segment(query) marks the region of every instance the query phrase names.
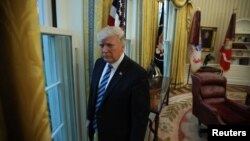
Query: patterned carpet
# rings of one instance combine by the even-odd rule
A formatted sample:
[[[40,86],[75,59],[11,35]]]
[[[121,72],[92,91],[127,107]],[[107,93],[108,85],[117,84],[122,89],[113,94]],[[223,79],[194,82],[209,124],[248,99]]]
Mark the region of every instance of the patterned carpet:
[[[158,141],[207,141],[206,136],[203,136],[201,139],[198,135],[198,122],[197,118],[192,115],[192,102],[191,85],[178,89],[170,89],[170,95],[169,104],[168,106],[164,106],[160,115],[160,120],[158,134]],[[243,102],[246,96],[246,86],[230,85],[228,85],[227,88],[228,93],[228,97],[235,100]],[[147,141],[151,141],[153,136],[152,134],[149,134],[149,138],[147,138]]]

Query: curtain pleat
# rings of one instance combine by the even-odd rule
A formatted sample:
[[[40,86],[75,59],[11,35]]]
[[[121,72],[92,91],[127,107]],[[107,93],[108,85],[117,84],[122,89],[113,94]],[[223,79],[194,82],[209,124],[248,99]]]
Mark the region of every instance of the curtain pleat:
[[[94,51],[93,49],[94,61],[93,61],[94,63],[96,59],[100,57],[101,57],[101,50],[97,41],[97,34],[101,29],[107,25],[107,21],[105,24],[104,22],[108,20],[106,19],[109,17],[106,17],[110,10],[110,8],[108,8],[108,4],[112,5],[110,4],[112,3],[109,2],[113,0],[106,0],[105,2],[102,0],[95,0],[95,9],[94,18],[95,16],[94,23]]]
[[[187,53],[188,49],[187,42],[187,38],[188,32],[190,25],[190,8],[193,8],[189,5],[191,4],[189,4],[185,6],[184,7],[177,10],[176,21],[176,25],[174,42],[173,53],[172,69],[171,73],[172,71],[171,77],[172,75],[171,87],[175,88],[179,88],[184,86],[186,83],[184,79],[185,73],[185,69]]]
[[[38,15],[37,0],[28,0],[24,1],[16,0],[0,0],[0,41],[1,45],[0,58],[0,79],[1,77],[0,86],[0,107],[1,111],[0,122],[1,124],[0,129],[2,136],[0,136],[0,140],[17,141],[50,141],[51,139],[50,127],[47,103],[45,91],[45,85],[41,45],[39,20]]]
[[[142,23],[142,39],[141,60],[141,64],[146,70],[150,64],[150,63],[154,57],[154,53],[156,45],[157,32],[158,28],[158,20],[159,8],[158,1],[156,0],[148,1],[143,1]]]
[[[93,52],[94,56],[94,63],[97,58],[101,57],[101,50],[99,45],[97,41],[97,34],[103,27],[107,26],[108,14],[109,16],[111,5],[113,0],[104,0],[106,1],[100,0],[96,0],[95,3],[95,17],[94,22],[95,20],[94,25],[95,23],[94,30],[94,48]]]

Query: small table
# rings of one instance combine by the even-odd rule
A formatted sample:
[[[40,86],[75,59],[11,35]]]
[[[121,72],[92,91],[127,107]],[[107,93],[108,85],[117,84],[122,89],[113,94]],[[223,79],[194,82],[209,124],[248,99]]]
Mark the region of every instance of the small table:
[[[168,105],[169,97],[169,90],[170,78],[168,77],[154,77],[156,78],[151,78],[149,79],[150,87],[150,112],[154,113],[155,115],[154,121],[155,123],[154,129],[153,126],[153,122],[150,118],[149,121],[150,122],[149,124],[150,132],[151,130],[154,134],[154,136],[153,141],[157,141],[158,132],[159,122],[159,116],[161,111],[164,104]]]

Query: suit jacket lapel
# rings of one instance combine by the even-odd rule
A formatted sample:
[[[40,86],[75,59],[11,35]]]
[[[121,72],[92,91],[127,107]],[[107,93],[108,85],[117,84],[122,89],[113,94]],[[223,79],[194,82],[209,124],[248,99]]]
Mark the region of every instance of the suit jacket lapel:
[[[109,96],[111,91],[114,87],[116,85],[126,72],[128,67],[127,66],[128,58],[125,54],[124,58],[118,67],[108,86],[105,93],[103,101],[101,105],[102,107],[102,105],[105,101],[105,99]]]

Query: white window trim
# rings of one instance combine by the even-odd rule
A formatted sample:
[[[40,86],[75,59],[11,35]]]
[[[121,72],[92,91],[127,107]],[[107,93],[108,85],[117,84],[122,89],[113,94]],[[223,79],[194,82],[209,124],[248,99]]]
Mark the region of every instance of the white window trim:
[[[45,26],[41,26],[40,24],[40,30],[41,34],[61,35],[71,36],[72,38],[72,51],[73,69],[73,78],[74,84],[75,102],[74,108],[76,108],[76,113],[75,117],[76,117],[77,134],[77,140],[81,140],[79,139],[83,137],[81,137],[83,133],[82,132],[82,131],[87,133],[87,132],[84,125],[84,127],[78,126],[81,125],[83,119],[80,118],[83,116],[79,114],[82,112],[78,113],[82,108],[78,106],[82,105],[78,102],[80,100],[76,98],[79,97],[80,88],[78,88],[79,82],[80,84],[78,77],[79,79],[79,71],[77,65],[78,61],[78,49],[76,46],[77,44],[75,36],[72,32],[62,29],[53,27]]]

